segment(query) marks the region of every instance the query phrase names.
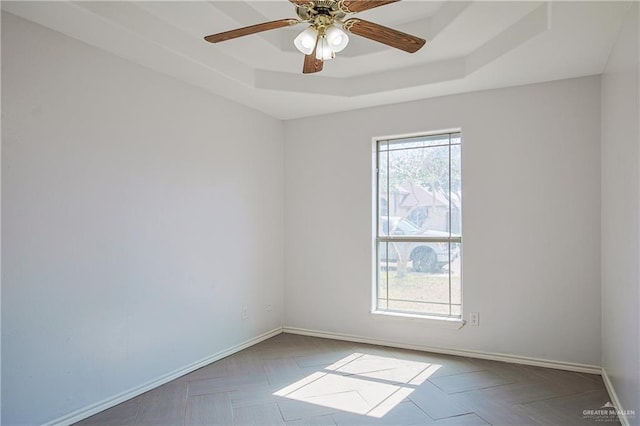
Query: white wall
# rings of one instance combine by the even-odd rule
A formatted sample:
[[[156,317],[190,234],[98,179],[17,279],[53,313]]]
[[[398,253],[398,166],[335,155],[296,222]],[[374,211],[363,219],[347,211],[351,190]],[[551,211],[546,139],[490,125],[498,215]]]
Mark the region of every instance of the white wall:
[[[285,122],[285,326],[354,335],[409,344],[492,352],[593,365],[600,365],[600,79],[591,77],[467,94]],[[371,285],[371,220],[372,198],[371,165],[372,137],[452,128],[461,127],[463,136],[463,223],[464,235],[463,282],[464,313],[479,311],[482,325],[454,330],[428,326],[421,322],[374,318],[370,315]]]
[[[2,13],[2,279],[2,424],[34,424],[44,422],[127,390],[282,325],[283,236],[283,122],[143,68],[6,13]],[[249,320],[241,321],[241,306],[249,307]],[[273,303],[273,311],[267,312],[264,304]]]
[[[628,12],[608,61],[602,80],[602,270],[602,363],[624,410],[636,410],[636,418],[631,422],[637,424],[640,413],[640,271],[640,173],[640,109],[639,60],[640,40],[638,3],[634,2]]]

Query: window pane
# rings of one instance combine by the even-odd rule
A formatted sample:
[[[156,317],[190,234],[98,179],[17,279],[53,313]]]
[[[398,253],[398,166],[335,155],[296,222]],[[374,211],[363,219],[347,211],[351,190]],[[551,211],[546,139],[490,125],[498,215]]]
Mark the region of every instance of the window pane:
[[[380,199],[380,204],[386,207],[384,214],[380,208],[380,223],[384,222],[387,227],[380,230],[381,235],[423,235],[448,237],[450,225],[449,220],[449,146],[439,146],[437,147],[419,148],[407,150],[391,151],[383,154],[385,170],[380,175],[381,192]]]
[[[422,136],[418,137],[398,139],[387,141],[380,148],[382,151],[391,150],[389,151],[416,148],[439,145],[449,145],[449,134],[439,134],[437,135]]]
[[[424,148],[423,150],[421,163],[422,171],[419,181],[414,183],[413,190],[419,200],[422,207],[428,211],[428,215],[425,220],[421,225],[423,230],[437,231],[442,232],[444,237],[448,235],[449,227],[449,146]]]
[[[454,316],[461,317],[462,290],[461,283],[461,248],[459,243],[450,243],[450,262],[442,268],[447,272],[450,278],[451,306],[451,315]]]
[[[378,262],[380,269],[380,275],[385,274],[394,275],[392,272],[395,271],[395,275],[402,275],[406,272],[444,272],[448,274],[449,270],[458,274],[460,273],[459,260],[457,267],[454,261],[458,260],[460,256],[460,245],[456,243],[411,242],[390,242],[382,241],[378,243]]]
[[[461,164],[461,149],[460,145],[451,145],[451,191],[450,195],[451,199],[451,208],[450,212],[451,216],[451,234],[457,236],[461,236],[462,232],[462,216],[461,209],[462,187]]]
[[[451,135],[451,144],[460,144],[461,142],[461,134],[459,133],[454,133],[452,134]]]
[[[376,309],[383,310],[461,318],[461,277],[460,264],[461,246],[458,241],[450,241],[452,236],[461,237],[461,182],[460,133],[413,138],[393,140],[378,144],[378,172],[377,177],[378,205],[377,209],[378,225],[377,245],[378,265],[378,278],[376,288]],[[411,237],[414,241],[389,240],[389,237]],[[422,237],[442,239],[442,241],[419,241]]]
[[[388,185],[388,153],[384,152],[379,152],[378,155],[378,225],[378,231],[379,235],[389,235],[388,201],[389,199],[388,195],[389,190]]]
[[[378,243],[378,263],[379,267],[378,269],[377,298],[377,309],[385,310],[388,308],[387,299],[388,295],[387,290],[389,271],[389,261],[387,257],[388,245],[390,244],[386,242]]]
[[[456,266],[457,254],[452,253],[450,263],[449,244],[442,243],[444,250],[437,255],[430,247],[413,243],[380,243],[381,258],[386,254],[385,263],[389,267],[379,276],[378,291],[378,308],[393,311],[401,311],[429,315],[460,316],[460,279],[449,282],[449,270],[458,270],[456,274],[459,278],[459,260]],[[455,306],[450,307],[450,303]]]

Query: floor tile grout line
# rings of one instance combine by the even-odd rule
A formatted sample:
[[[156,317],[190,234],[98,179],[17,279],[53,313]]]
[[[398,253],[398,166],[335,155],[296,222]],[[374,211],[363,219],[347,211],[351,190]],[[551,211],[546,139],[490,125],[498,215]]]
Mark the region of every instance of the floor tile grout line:
[[[141,399],[139,404],[137,405],[136,414],[134,418],[133,425],[135,426],[137,423],[138,416],[140,412],[144,398],[144,394],[140,395]]]
[[[360,353],[356,351],[353,355],[357,355],[355,359],[347,361],[347,362],[341,365],[335,370],[329,370],[332,371],[337,371],[337,370],[346,366],[362,358],[366,354],[360,354]],[[339,362],[343,360],[340,360],[336,362]]]
[[[184,399],[183,403],[182,426],[186,426],[185,421],[186,423],[187,415],[187,408],[189,396],[189,388],[188,381],[185,385],[185,390]]]
[[[438,388],[442,390],[445,394],[452,395],[456,395],[471,391],[487,389],[495,388],[511,384],[515,384],[518,382],[510,382],[508,383],[503,383],[496,385],[483,386],[475,388],[469,389],[453,392],[448,392],[443,389],[439,387]],[[432,382],[430,383],[432,383],[437,386],[438,385]]]
[[[279,404],[279,403],[275,402],[276,406],[277,407],[281,417],[283,424],[287,423],[284,417],[284,413],[283,415],[282,410]]]
[[[449,394],[447,392],[435,383],[431,381],[431,378],[429,378],[425,381],[427,381],[438,388],[441,391],[445,394]]]
[[[462,391],[456,392],[450,394],[438,387],[440,389],[446,394],[453,395],[459,395],[467,393],[476,392],[478,392],[486,389],[497,388],[508,386],[516,384],[522,384],[519,382],[509,382],[511,383],[506,383],[493,386],[479,388],[475,388]],[[438,385],[433,384],[436,386]]]
[[[481,415],[475,411],[471,411],[473,414],[477,416],[481,419],[487,424],[490,425],[494,425],[491,422],[486,419]]]
[[[435,422],[437,420],[419,406],[416,402],[412,400],[410,396],[406,399],[408,399],[408,401],[412,403],[416,408],[422,412],[429,418]]]
[[[498,375],[487,369],[480,369],[478,370],[466,371],[462,372],[458,372],[450,374],[444,374],[434,377],[434,379],[448,377],[458,376],[482,372],[486,372],[490,373],[494,375]]]
[[[330,374],[328,373],[324,373],[322,376],[317,378],[310,382],[300,386],[300,387],[288,393],[284,396],[286,399],[287,395],[291,395],[292,393],[297,391],[303,388],[304,387],[316,382]]]
[[[531,401],[524,402],[520,402],[513,405],[521,405],[523,406],[539,402],[543,402],[565,398],[577,397],[585,395],[590,393],[597,392],[597,390],[590,390],[586,391],[573,392],[568,394],[558,395]]]
[[[418,377],[424,372],[434,365],[435,364],[428,364],[428,366],[424,368],[418,373],[411,378],[411,379],[406,382],[408,384],[412,384],[413,380],[414,380]],[[422,385],[422,383],[429,380],[429,377],[428,377],[421,383],[416,385],[418,386]]]

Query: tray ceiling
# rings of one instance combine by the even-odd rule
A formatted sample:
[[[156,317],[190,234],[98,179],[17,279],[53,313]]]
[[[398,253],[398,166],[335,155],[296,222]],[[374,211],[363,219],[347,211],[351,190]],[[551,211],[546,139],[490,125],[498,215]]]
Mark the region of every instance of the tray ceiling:
[[[293,6],[286,0],[274,1],[150,1],[132,2],[106,1],[2,2],[2,9],[132,61],[283,119],[294,118],[457,93],[597,74],[602,72],[628,3],[611,1],[602,2],[416,1],[407,0],[363,12],[357,16],[425,38],[428,44],[415,54],[410,54],[352,35],[348,47],[325,65],[323,72],[311,75],[301,74],[303,56],[293,47],[293,40],[305,25],[261,33],[213,45],[204,41],[202,36],[257,23],[296,16]]]

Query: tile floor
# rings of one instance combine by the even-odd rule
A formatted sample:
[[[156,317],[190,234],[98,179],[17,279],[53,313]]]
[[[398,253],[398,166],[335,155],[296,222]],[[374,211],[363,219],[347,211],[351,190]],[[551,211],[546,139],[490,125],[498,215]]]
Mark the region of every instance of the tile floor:
[[[168,425],[356,425],[537,425],[620,424],[610,419],[583,416],[583,410],[597,410],[610,400],[600,376],[490,361],[287,334],[281,334],[77,423],[84,426],[95,425]]]

